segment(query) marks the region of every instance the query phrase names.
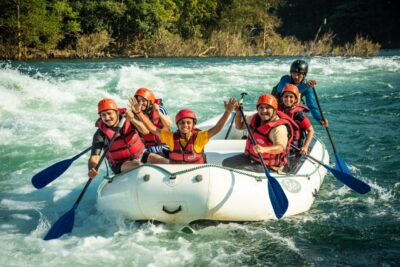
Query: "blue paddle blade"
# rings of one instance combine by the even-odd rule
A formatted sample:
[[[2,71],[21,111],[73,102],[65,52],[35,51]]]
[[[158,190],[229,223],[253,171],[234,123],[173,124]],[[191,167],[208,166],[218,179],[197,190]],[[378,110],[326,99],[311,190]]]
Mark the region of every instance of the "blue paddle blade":
[[[49,240],[56,239],[60,237],[65,234],[72,232],[73,227],[74,225],[75,213],[76,205],[74,205],[74,207],[57,220],[53,225],[43,240]]]
[[[272,206],[275,214],[278,219],[282,218],[288,208],[288,200],[279,182],[266,171],[265,173],[268,178],[268,191]]]
[[[338,170],[348,174],[351,175],[351,173],[348,167],[344,161],[336,154],[335,155],[336,161],[335,168]]]
[[[362,181],[356,178],[350,174],[340,171],[334,168],[332,168],[324,164],[325,168],[326,168],[339,180],[353,190],[361,194],[369,193],[368,192],[372,189],[369,185]]]
[[[69,167],[72,163],[74,159],[75,158],[70,158],[72,159],[67,159],[56,163],[41,171],[35,175],[33,176],[31,181],[34,187],[38,189],[45,187],[47,185],[64,173]]]

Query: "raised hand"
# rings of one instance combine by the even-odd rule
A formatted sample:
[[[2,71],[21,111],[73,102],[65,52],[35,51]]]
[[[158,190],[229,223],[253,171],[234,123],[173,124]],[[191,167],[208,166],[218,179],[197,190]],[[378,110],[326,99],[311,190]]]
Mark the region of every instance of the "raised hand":
[[[128,105],[132,111],[132,112],[137,113],[141,112],[141,106],[137,101],[135,97],[134,96],[130,98],[129,101]]]
[[[230,98],[228,102],[224,101],[225,110],[229,112],[231,112],[237,108],[238,104],[237,100],[234,98]]]
[[[309,80],[307,83],[307,87],[315,87],[317,83],[316,80]]]

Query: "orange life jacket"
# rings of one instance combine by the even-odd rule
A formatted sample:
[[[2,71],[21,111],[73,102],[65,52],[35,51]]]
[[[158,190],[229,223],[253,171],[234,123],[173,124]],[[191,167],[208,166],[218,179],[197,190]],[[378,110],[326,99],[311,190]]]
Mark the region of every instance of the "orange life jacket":
[[[174,140],[174,147],[173,151],[170,151],[169,155],[169,159],[171,164],[205,164],[205,159],[204,150],[197,154],[194,149],[194,143],[200,130],[198,129],[193,129],[192,134],[190,138],[185,147],[182,147],[180,140],[181,135],[179,130],[175,132],[173,136]]]
[[[125,161],[139,158],[143,153],[145,148],[144,144],[141,139],[138,132],[127,119],[122,127],[122,135],[120,131],[116,137],[114,141],[109,148],[106,157],[110,164],[113,165],[125,162]],[[110,142],[115,132],[110,128],[100,119],[96,122],[96,126],[104,133],[109,143]],[[122,115],[125,111],[125,109],[118,109]]]
[[[266,166],[278,166],[276,167],[284,166],[287,162],[287,155],[290,149],[290,144],[293,139],[294,128],[296,129],[298,128],[295,122],[287,115],[280,111],[277,111],[277,115],[279,116],[279,120],[272,122],[268,122],[262,125],[260,125],[261,120],[258,114],[254,115],[250,124],[250,129],[253,133],[256,144],[266,147],[274,145],[268,137],[268,135],[272,128],[274,128],[280,125],[285,125],[288,129],[289,134],[288,139],[288,143],[287,147],[283,152],[279,154],[261,153],[262,157],[264,160]],[[255,161],[260,162],[257,151],[254,151],[253,146],[251,142],[250,136],[248,136],[246,141],[245,154]]]

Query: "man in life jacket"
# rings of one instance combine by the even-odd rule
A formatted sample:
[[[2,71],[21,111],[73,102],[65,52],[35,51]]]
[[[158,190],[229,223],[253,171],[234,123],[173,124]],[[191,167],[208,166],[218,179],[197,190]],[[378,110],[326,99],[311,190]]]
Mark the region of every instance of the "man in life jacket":
[[[135,93],[134,97],[130,98],[130,106],[135,105],[136,101],[140,105],[141,111],[157,128],[167,130],[171,127],[171,120],[168,115],[168,112],[162,104],[162,100],[156,98],[152,90],[145,88],[139,88]],[[161,155],[167,158],[169,157],[169,147],[165,144],[161,142],[159,138],[155,135],[149,132],[148,134],[144,134],[140,133],[140,135],[144,141],[146,147],[149,152],[156,153]]]
[[[139,112],[139,116],[150,132],[158,136],[162,142],[167,144],[170,148],[170,155],[169,153],[170,164],[201,164],[206,163],[204,148],[208,141],[221,130],[229,118],[231,113],[237,105],[237,101],[232,97],[228,102],[224,102],[225,111],[222,116],[216,124],[216,125],[208,130],[201,130],[196,128],[197,118],[195,113],[189,109],[181,109],[176,115],[175,120],[178,130],[173,132],[155,127],[146,116]]]
[[[282,112],[278,111],[278,103],[275,97],[269,94],[264,94],[259,97],[256,107],[258,112],[250,117],[242,118],[241,113],[237,111],[235,118],[235,127],[238,129],[246,129],[245,119],[247,120],[257,145],[252,145],[249,134],[246,141],[245,153],[228,158],[223,161],[223,166],[249,170],[257,172],[264,172],[258,154],[260,152],[266,166],[273,171],[281,172],[287,162],[288,154],[295,129],[297,129],[297,125],[292,119]]]
[[[282,111],[295,121],[299,127],[299,130],[295,132],[293,140],[293,145],[300,148],[299,153],[305,156],[308,152],[308,149],[314,135],[314,130],[312,125],[306,114],[308,112],[308,108],[300,104],[299,105],[300,94],[298,89],[295,85],[289,84],[283,88],[281,96],[281,104],[278,109]]]
[[[328,127],[328,120],[322,120],[321,114],[316,102],[312,89],[316,84],[316,80],[306,80],[305,78],[308,72],[308,64],[303,60],[295,60],[290,67],[290,75],[286,75],[282,76],[279,82],[272,90],[271,94],[275,96],[278,100],[279,99],[284,87],[289,84],[293,84],[298,88],[301,95],[301,102],[304,102],[303,97],[305,98],[305,102],[315,120],[325,127]]]
[[[109,146],[106,156],[112,170],[116,174],[127,171],[146,162],[149,163],[168,164],[168,160],[156,154],[145,151],[145,147],[139,135],[139,132],[145,134],[149,132],[140,120],[135,119],[131,111],[124,109],[119,109],[117,105],[113,99],[105,98],[98,103],[98,113],[100,117],[95,124],[98,128],[93,137],[91,155],[88,161],[88,177],[92,179],[100,172],[94,168],[100,160],[100,154],[102,149]],[[125,121],[112,144],[110,142],[123,116],[127,117]]]

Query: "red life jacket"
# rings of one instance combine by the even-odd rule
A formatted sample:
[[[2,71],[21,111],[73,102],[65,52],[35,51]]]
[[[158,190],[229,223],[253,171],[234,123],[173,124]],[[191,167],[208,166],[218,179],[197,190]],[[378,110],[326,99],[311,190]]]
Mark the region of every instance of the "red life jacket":
[[[307,107],[301,104],[296,104],[294,108],[288,109],[284,109],[284,113],[288,115],[293,121],[295,116],[298,112],[308,112],[309,110]],[[294,128],[293,140],[293,144],[296,146],[299,146],[299,142],[301,137],[303,134],[303,129],[301,129],[299,125],[300,125],[301,122],[296,122],[295,120],[296,125],[298,126],[296,131]]]
[[[169,156],[170,164],[203,164],[206,162],[205,159],[204,150],[197,154],[194,149],[194,143],[200,130],[198,129],[193,129],[192,134],[190,138],[185,147],[182,147],[180,140],[181,135],[179,130],[175,132],[173,136],[174,140],[174,147],[173,151],[170,151]]]
[[[285,165],[287,162],[287,155],[290,149],[290,143],[292,142],[294,129],[298,128],[295,122],[287,115],[280,111],[277,111],[277,115],[279,116],[279,120],[272,122],[268,122],[260,126],[261,119],[258,114],[254,115],[250,124],[250,129],[254,136],[256,143],[264,147],[272,146],[274,145],[268,137],[268,135],[272,128],[274,128],[280,125],[284,125],[287,126],[289,134],[288,139],[288,144],[286,150],[279,154],[261,153],[264,160],[266,166],[275,166],[279,167]],[[254,151],[253,146],[251,142],[250,136],[248,136],[246,141],[245,154],[249,156],[252,160],[260,162],[258,155],[258,153]]]
[[[122,128],[122,134],[118,133],[114,141],[111,145],[106,155],[107,159],[111,165],[122,163],[129,160],[136,159],[140,157],[144,151],[145,147],[137,131],[127,119]],[[110,128],[100,119],[96,123],[96,125],[105,135],[108,141],[112,141],[111,140],[115,132]],[[125,111],[125,109],[118,109],[122,115]]]
[[[167,129],[163,125],[160,118],[159,113],[157,113],[153,107],[150,111],[149,113],[145,113],[145,114],[149,119],[157,128],[162,129]],[[140,133],[139,133],[142,138],[144,141],[146,147],[160,145],[161,143],[160,139],[155,135],[151,133],[145,135]],[[155,103],[160,105],[162,103],[161,99],[155,99]]]

